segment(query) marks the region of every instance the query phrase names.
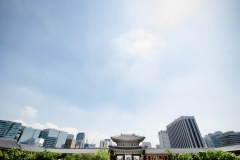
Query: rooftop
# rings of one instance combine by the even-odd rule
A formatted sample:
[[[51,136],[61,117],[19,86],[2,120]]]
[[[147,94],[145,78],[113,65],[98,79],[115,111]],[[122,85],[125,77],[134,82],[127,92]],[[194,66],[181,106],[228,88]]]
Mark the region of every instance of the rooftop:
[[[143,136],[141,136],[133,134],[123,134],[116,136],[112,136],[111,138],[114,142],[122,140],[123,141],[142,141],[146,138]]]

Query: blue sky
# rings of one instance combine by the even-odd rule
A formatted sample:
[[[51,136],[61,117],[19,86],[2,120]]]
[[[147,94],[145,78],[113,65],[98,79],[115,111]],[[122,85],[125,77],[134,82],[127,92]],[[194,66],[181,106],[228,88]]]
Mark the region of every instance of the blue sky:
[[[51,127],[61,129],[75,134],[79,131],[88,132],[88,138],[90,142],[100,144],[98,140],[122,133],[133,133],[146,136],[146,141],[151,141],[154,145],[158,143],[157,131],[166,129],[167,125],[180,116],[195,116],[202,135],[217,131],[239,131],[240,95],[240,53],[240,20],[240,2],[236,0],[226,1],[156,1],[70,1],[16,1],[0,1],[0,115],[1,119],[20,121],[24,124],[39,128]]]

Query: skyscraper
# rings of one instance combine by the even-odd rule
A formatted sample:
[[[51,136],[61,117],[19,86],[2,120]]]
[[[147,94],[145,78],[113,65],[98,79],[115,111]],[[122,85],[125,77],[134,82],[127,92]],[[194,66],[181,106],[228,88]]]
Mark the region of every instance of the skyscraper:
[[[85,141],[85,133],[83,132],[79,132],[77,135],[76,140],[81,140]]]
[[[35,145],[35,141],[38,141],[41,131],[42,130],[37,129],[34,129],[30,127],[23,127],[22,130],[23,130],[21,136],[18,141],[18,143],[22,144]]]
[[[67,136],[67,132],[61,131],[54,129],[45,129],[41,132],[40,137],[41,138],[45,139],[44,140],[43,146],[47,148],[64,148],[65,143]]]
[[[77,134],[76,141],[76,148],[84,148],[84,143],[85,145],[84,141],[85,143],[85,133],[84,132],[80,132]]]
[[[175,120],[167,126],[167,130],[170,142],[171,148],[204,148],[204,145],[202,137],[198,127],[195,119],[194,116],[182,116]]]
[[[168,133],[166,130],[162,130],[158,132],[159,141],[160,147],[161,148],[171,148],[169,140]]]
[[[19,132],[20,127],[21,129],[21,123],[15,122],[10,121],[0,120],[0,138],[13,139],[11,140],[19,138],[17,136],[17,135]]]

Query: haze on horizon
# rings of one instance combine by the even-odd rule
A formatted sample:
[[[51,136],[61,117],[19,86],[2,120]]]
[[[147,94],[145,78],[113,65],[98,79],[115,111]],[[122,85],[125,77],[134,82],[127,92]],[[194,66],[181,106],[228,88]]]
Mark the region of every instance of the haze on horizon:
[[[161,0],[119,1],[104,0],[100,1],[44,1],[40,0],[32,1],[14,0],[10,1],[0,1],[0,119],[18,121],[36,128],[56,128],[75,134],[79,131],[87,132],[89,142],[99,144],[99,140],[123,133],[132,133],[145,136],[145,141],[150,141],[154,147],[158,142],[157,131],[165,130],[167,125],[180,116],[195,116],[199,128],[202,136],[217,131],[239,131],[240,111],[240,31],[240,1],[234,0],[208,1],[204,0],[166,1]]]

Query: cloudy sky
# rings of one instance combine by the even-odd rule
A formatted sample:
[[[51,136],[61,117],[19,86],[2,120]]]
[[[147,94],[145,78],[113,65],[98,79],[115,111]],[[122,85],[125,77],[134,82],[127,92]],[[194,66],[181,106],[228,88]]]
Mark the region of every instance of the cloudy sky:
[[[202,135],[217,131],[239,131],[240,111],[240,1],[236,0],[224,1],[187,0],[183,1],[145,0],[130,1],[126,0],[112,1],[108,0],[98,1],[65,1],[61,0],[49,1],[43,0],[29,1],[14,0],[10,1],[0,1],[0,119],[18,121],[36,128],[57,128],[75,134],[79,131],[87,132],[89,142],[99,144],[99,140],[123,133],[133,133],[146,136],[145,141],[150,141],[153,145],[158,144],[157,132],[165,129],[167,125],[180,116],[195,116],[197,122]]]

